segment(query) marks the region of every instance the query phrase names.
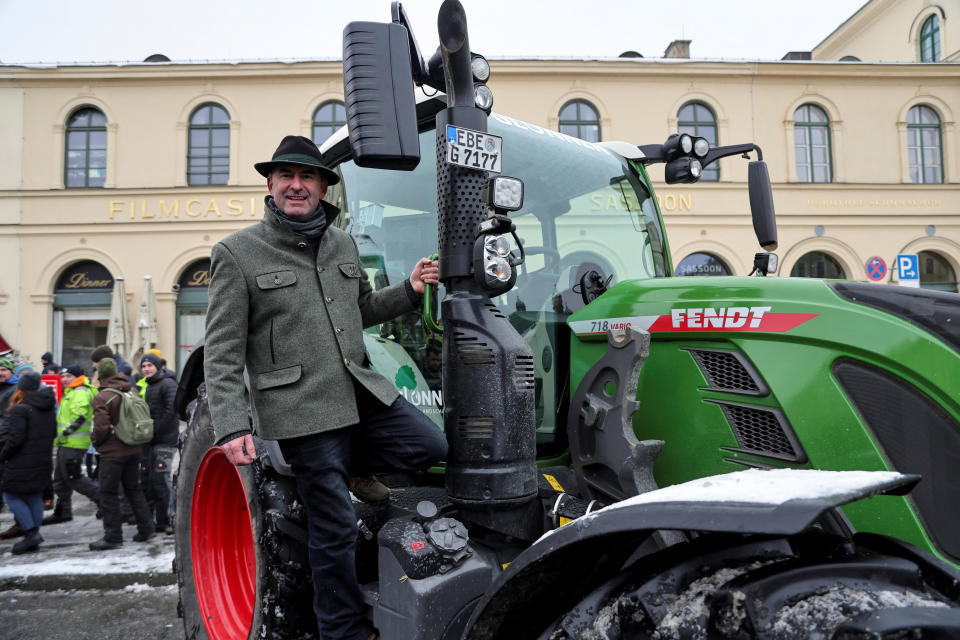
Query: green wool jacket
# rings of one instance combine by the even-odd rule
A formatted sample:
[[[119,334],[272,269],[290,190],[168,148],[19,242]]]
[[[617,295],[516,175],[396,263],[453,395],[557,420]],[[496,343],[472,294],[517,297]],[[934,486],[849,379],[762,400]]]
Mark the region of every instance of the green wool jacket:
[[[330,225],[340,211],[324,201],[328,224],[314,256],[306,237],[293,232],[268,206],[260,223],[235,232],[213,247],[204,351],[204,369],[209,405],[217,439],[250,429],[244,391],[244,364],[248,373],[254,432],[265,439],[286,439],[343,427],[358,422],[354,380],[387,405],[399,395],[392,383],[371,369],[363,340],[363,328],[381,323],[414,308],[402,282],[373,292],[360,261],[358,248],[351,235]]]
[[[54,446],[87,450],[91,444],[92,418],[92,399],[97,395],[97,391],[86,378],[81,384],[65,390],[57,415],[57,436],[54,440]],[[86,419],[80,428],[68,436],[64,436],[63,432],[74,420],[82,415]]]

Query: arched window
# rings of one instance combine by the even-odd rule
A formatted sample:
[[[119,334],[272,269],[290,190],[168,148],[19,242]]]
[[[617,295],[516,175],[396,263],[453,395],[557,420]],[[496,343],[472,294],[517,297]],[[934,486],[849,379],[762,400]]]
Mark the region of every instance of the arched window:
[[[940,58],[941,52],[939,18],[937,15],[931,15],[923,24],[920,34],[920,62],[937,62]]]
[[[935,111],[927,106],[919,105],[911,108],[907,114],[908,158],[911,179],[912,183],[943,183],[942,164],[942,154],[940,120]]]
[[[844,62],[858,62],[862,61],[857,57],[852,55],[848,55],[841,57],[839,61]]]
[[[958,293],[958,286],[956,272],[946,258],[936,252],[928,251],[920,251],[918,255],[919,265],[920,287],[930,289]]]
[[[688,102],[678,112],[678,132],[706,138],[712,147],[718,146],[716,118],[712,110],[705,104],[698,102]],[[719,181],[719,164],[715,162],[703,170],[700,181]]]
[[[229,173],[229,151],[230,139],[229,116],[224,108],[215,104],[204,104],[197,108],[190,117],[189,125],[188,176],[188,185],[193,186],[218,185],[226,185]]]
[[[343,103],[339,101],[329,101],[320,105],[314,113],[312,123],[312,138],[315,144],[319,146],[337,130],[346,124],[346,118],[345,107]]]
[[[65,187],[73,188],[103,187],[106,175],[106,142],[107,138],[106,119],[102,112],[92,107],[85,107],[76,111],[69,117],[66,128],[65,165]]]
[[[592,104],[583,100],[574,100],[567,102],[559,111],[559,132],[591,142],[599,142],[601,138],[601,132],[598,111]]]
[[[829,119],[825,111],[816,105],[804,104],[796,110],[794,116],[795,124],[794,133],[797,177],[800,182],[826,183],[832,181],[832,174],[829,126]]]
[[[696,252],[687,256],[676,265],[675,272],[675,276],[720,276],[731,275],[732,272],[726,263],[718,257],[710,253],[704,252]]]
[[[843,269],[838,261],[827,253],[817,251],[813,251],[805,254],[798,260],[791,270],[791,277],[804,277],[834,279],[844,279],[847,277]]]

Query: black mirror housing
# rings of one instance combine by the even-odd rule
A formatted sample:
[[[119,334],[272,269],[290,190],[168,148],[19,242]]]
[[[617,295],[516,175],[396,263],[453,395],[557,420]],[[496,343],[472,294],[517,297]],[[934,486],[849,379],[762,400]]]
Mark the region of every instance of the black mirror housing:
[[[776,222],[772,191],[767,165],[762,160],[748,163],[748,179],[750,204],[754,229],[760,246],[769,252],[776,249],[778,245]]]
[[[356,164],[362,167],[397,170],[413,170],[419,164],[420,156],[409,33],[403,25],[394,23],[352,22],[345,27],[343,34],[343,76],[346,113],[351,150]]]

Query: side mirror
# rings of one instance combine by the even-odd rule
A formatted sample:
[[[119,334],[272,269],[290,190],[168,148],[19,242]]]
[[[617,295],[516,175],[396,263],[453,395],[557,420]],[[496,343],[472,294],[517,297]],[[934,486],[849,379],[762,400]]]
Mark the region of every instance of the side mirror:
[[[351,22],[345,28],[343,34],[343,75],[345,104],[350,143],[353,157],[357,165],[363,167],[398,170],[413,170],[418,165],[420,158],[409,33],[405,26],[395,23]]]
[[[768,251],[774,251],[778,245],[776,222],[771,185],[767,165],[762,160],[750,162],[748,166],[748,178],[750,205],[754,229],[760,246]]]

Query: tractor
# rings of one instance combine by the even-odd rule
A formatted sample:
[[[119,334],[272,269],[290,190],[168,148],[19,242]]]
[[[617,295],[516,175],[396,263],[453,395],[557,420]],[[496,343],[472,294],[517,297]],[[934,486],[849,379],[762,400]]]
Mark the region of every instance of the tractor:
[[[348,124],[321,148],[342,179],[326,197],[342,209],[336,224],[354,234],[365,274],[376,288],[397,281],[423,253],[438,252],[442,284],[419,311],[366,331],[367,361],[442,428],[450,446],[446,462],[420,475],[382,474],[392,491],[389,504],[377,507],[354,501],[359,531],[356,562],[372,620],[383,640],[693,638],[960,638],[960,481],[960,295],[852,282],[769,277],[775,270],[776,228],[769,176],[757,144],[711,147],[703,138],[677,133],[661,144],[587,143],[493,111],[489,62],[470,50],[465,12],[458,0],[444,0],[438,15],[439,48],[425,60],[401,4],[394,1],[390,23],[352,22],[344,30],[344,83]],[[277,443],[257,438],[257,461],[235,468],[216,445],[203,378],[203,348],[198,348],[183,369],[176,406],[189,426],[181,438],[176,488],[176,570],[187,639],[318,638],[307,557],[304,508]],[[749,198],[759,246],[751,277],[673,277],[668,241],[647,167],[663,163],[667,183],[693,183],[719,157],[750,154]]]

